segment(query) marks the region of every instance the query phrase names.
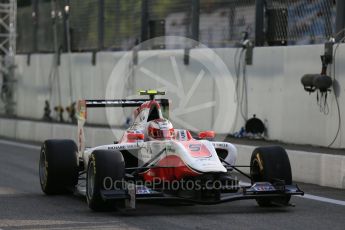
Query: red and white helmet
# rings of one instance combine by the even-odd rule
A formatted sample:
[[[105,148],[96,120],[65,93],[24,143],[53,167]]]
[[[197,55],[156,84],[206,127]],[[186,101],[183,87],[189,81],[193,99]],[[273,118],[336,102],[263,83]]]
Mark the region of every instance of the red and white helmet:
[[[150,140],[162,140],[171,139],[175,137],[175,132],[172,124],[169,120],[165,119],[157,119],[150,121],[147,128],[148,136]]]

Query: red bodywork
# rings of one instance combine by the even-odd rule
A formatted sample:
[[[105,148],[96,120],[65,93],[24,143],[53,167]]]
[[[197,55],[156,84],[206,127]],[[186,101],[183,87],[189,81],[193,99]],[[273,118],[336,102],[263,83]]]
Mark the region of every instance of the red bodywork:
[[[175,155],[169,155],[162,159],[156,164],[157,168],[150,169],[143,173],[142,175],[145,181],[154,181],[158,178],[163,181],[168,181],[179,180],[186,177],[191,177],[196,176],[201,174],[193,170],[185,164],[179,156]],[[168,168],[159,168],[160,167],[170,167]]]

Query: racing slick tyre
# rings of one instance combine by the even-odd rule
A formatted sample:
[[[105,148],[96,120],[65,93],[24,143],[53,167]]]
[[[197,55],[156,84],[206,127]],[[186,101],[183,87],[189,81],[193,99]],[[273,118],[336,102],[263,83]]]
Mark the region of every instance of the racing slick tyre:
[[[88,205],[92,210],[97,211],[105,211],[112,210],[119,206],[124,206],[125,199],[110,200],[106,200],[102,198],[102,191],[113,191],[118,190],[123,191],[123,181],[125,174],[125,164],[124,159],[121,152],[112,150],[94,150],[90,156],[87,169],[86,188],[86,196]]]
[[[41,187],[43,192],[48,195],[61,194],[73,191],[74,188],[78,181],[78,170],[77,147],[73,140],[46,140],[43,144],[41,148],[39,166],[39,174]]]
[[[254,150],[252,154],[251,159],[250,165],[251,167],[250,174],[252,178],[252,185],[256,182],[267,182],[274,183],[278,181],[283,181],[287,185],[292,184],[292,176],[290,162],[287,154],[284,148],[277,146],[271,146],[267,147],[259,147]],[[290,195],[284,197],[266,198],[260,198],[256,199],[258,205],[263,207],[272,206],[275,204],[288,205],[291,197]]]

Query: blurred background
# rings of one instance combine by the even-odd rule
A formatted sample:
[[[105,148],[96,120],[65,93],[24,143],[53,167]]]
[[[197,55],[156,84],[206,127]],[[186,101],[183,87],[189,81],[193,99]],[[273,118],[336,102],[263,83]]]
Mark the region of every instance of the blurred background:
[[[245,0],[156,0],[18,0],[17,41],[17,53],[54,52],[54,33],[51,32],[55,23],[57,27],[57,44],[62,53],[68,50],[68,35],[71,39],[71,51],[109,50],[116,51],[130,50],[137,44],[150,38],[161,36],[183,36],[192,38],[210,47],[218,48],[223,47],[232,47],[243,38],[243,32],[247,32],[249,38],[256,41],[256,45],[263,46],[305,44],[316,44],[325,42],[336,29],[336,0],[267,0],[263,1]],[[56,15],[52,15],[53,9]],[[257,12],[264,9],[262,13]]]

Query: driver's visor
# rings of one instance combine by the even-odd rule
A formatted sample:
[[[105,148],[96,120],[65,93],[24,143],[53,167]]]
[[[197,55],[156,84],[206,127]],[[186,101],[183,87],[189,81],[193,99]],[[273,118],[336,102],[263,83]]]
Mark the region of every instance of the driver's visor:
[[[157,129],[152,127],[149,127],[148,132],[149,136],[155,139],[170,139],[174,138],[174,133],[175,135],[174,129],[164,130]]]

